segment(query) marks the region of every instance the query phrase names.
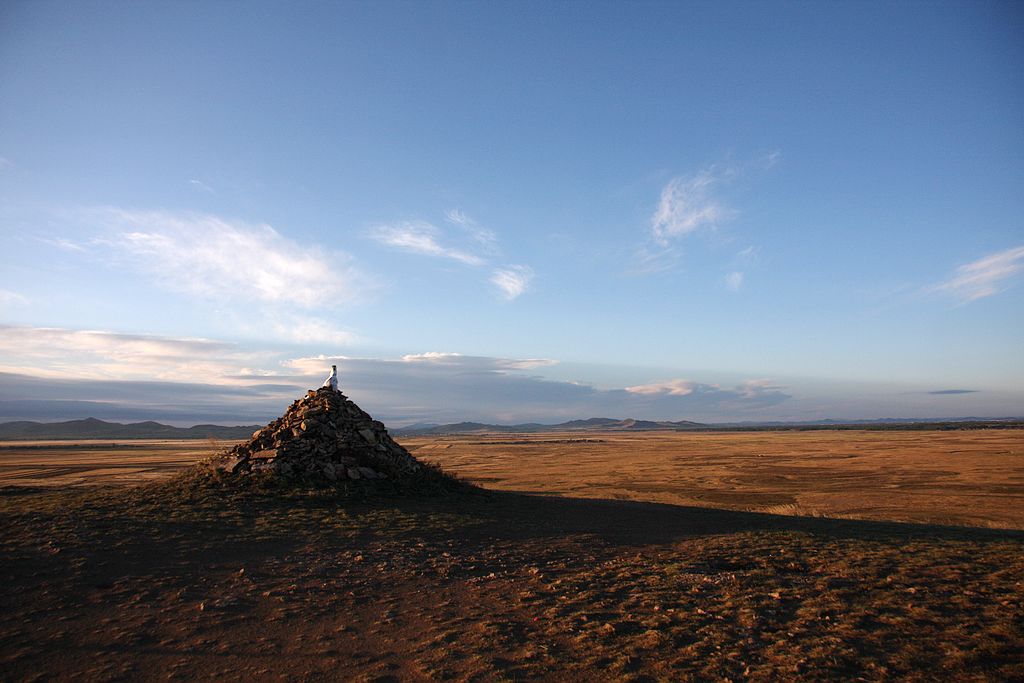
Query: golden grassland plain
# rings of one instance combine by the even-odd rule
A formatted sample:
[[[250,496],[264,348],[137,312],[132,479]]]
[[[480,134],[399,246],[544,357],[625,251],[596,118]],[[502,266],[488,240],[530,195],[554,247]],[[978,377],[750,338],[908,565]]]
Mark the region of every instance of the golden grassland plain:
[[[434,462],[468,480],[493,489],[539,492],[576,497],[623,499],[777,513],[1024,529],[1024,430],[965,430],[961,431],[807,431],[687,433],[671,432],[468,436],[403,440],[403,444],[422,460]]]
[[[1022,430],[955,432],[819,432],[502,435],[403,439],[416,456],[485,485],[397,495],[388,482],[356,482],[357,487],[263,489],[212,481],[185,467],[220,445],[200,442],[8,443],[0,453],[0,680],[355,680],[359,681],[494,680],[738,681],[819,680],[1024,681],[1024,532],[1002,527],[1022,527]]]
[[[787,514],[1024,529],[1024,430],[961,430],[953,431],[810,431],[682,433],[678,432],[505,434],[407,438],[400,440],[415,456],[486,488],[577,497],[629,500]],[[85,442],[48,441],[0,443],[0,485],[59,486],[142,482],[165,476],[230,445],[226,442],[150,440],[114,441]]]
[[[168,476],[233,445],[234,441],[202,440],[78,440],[0,441],[0,486],[59,487],[117,484],[137,484]]]

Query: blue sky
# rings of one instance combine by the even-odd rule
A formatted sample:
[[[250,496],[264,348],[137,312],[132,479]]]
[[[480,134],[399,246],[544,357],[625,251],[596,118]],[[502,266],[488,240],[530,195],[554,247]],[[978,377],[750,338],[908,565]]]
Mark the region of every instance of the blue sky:
[[[553,421],[598,415],[671,419],[742,420],[1024,415],[1024,13],[1018,3],[79,3],[7,2],[0,12],[0,419],[96,417],[231,422],[270,419],[337,361],[347,393],[392,423],[464,419]]]

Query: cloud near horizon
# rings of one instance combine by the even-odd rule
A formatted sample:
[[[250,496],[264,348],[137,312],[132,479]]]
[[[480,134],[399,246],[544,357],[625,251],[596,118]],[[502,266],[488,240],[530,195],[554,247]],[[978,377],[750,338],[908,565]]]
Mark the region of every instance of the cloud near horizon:
[[[674,380],[670,380],[628,387],[625,390],[630,393],[644,395],[660,395],[685,396],[693,393],[698,384],[689,380],[679,379]]]
[[[447,352],[414,353],[394,358],[353,358],[341,355],[288,358],[270,351],[246,351],[231,343],[210,340],[124,334],[105,331],[0,326],[0,373],[4,373],[0,419],[68,419],[89,417],[209,421],[235,415],[240,421],[272,419],[306,389],[319,386],[332,364],[339,365],[343,390],[372,413],[399,425],[419,421],[554,422],[582,417],[607,416],[659,419],[705,419],[751,415],[790,398],[775,387],[722,389],[715,385],[674,379],[672,384],[689,390],[600,389],[587,383],[552,379],[536,374],[557,363],[553,359],[470,356]]]
[[[29,374],[52,379],[99,380],[124,380],[145,379],[154,381],[217,382],[218,378],[234,374],[251,365],[265,362],[270,356],[266,353],[241,351],[234,343],[198,338],[179,338],[156,335],[129,334],[98,330],[80,330],[0,325],[0,371]]]
[[[83,379],[79,378],[43,377],[0,371],[0,421],[21,420],[54,421],[80,419],[91,417],[113,421],[129,421],[152,420],[179,426],[190,426],[203,423],[242,424],[264,423],[281,412],[295,397],[295,389],[292,385],[270,383],[230,385],[166,381]]]
[[[713,422],[837,418],[938,416],[987,414],[1003,416],[1024,410],[1024,394],[960,389],[918,390],[919,400],[886,384],[867,392],[855,386],[831,395],[799,395],[772,379],[757,378],[727,385],[680,377],[604,389],[585,380],[552,379],[556,359],[477,356],[440,351],[410,353],[391,358],[354,357],[338,354],[295,357],[267,348],[246,348],[234,343],[208,339],[118,333],[109,331],[0,326],[0,420],[97,418],[116,420],[150,419],[178,424],[210,423],[251,424],[277,418],[294,399],[322,383],[332,363],[339,366],[342,390],[371,414],[393,426],[422,422],[554,423],[572,419],[600,417]]]
[[[284,361],[283,366],[312,378],[319,378],[332,363],[338,365],[343,389],[366,407],[403,423],[424,421],[451,422],[464,420],[509,423],[532,421],[551,422],[594,416],[637,417],[652,419],[709,419],[738,416],[755,416],[761,410],[791,398],[767,380],[753,380],[733,389],[722,389],[715,385],[677,379],[671,382],[686,383],[689,393],[654,390],[648,392],[626,389],[601,389],[587,383],[550,379],[531,373],[557,362],[550,359],[514,359],[430,352],[393,359],[354,358],[322,356]]]
[[[625,392],[646,397],[692,397],[695,403],[698,398],[705,402],[712,401],[718,405],[737,404],[748,402],[764,405],[772,405],[787,400],[790,396],[782,392],[784,388],[767,379],[757,379],[749,380],[731,389],[722,389],[718,384],[707,384],[685,379],[674,379],[627,387]]]

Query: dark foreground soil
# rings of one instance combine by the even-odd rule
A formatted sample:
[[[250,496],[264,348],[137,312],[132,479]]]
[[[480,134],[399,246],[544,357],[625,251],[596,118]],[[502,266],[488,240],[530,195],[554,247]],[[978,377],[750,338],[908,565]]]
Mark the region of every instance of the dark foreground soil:
[[[0,680],[131,680],[215,678],[229,680],[780,680],[1023,680],[1024,669],[1024,532],[779,516],[653,504],[474,491],[357,499],[331,492],[224,492],[179,479],[138,488],[98,488],[74,491],[5,489],[0,497]]]

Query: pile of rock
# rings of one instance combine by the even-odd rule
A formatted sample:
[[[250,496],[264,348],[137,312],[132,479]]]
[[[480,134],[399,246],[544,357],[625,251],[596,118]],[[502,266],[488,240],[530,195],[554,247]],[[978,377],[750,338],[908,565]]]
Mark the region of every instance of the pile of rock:
[[[329,387],[323,387],[294,402],[284,415],[253,434],[250,440],[234,447],[211,462],[215,469],[242,476],[265,472],[287,478],[335,482],[349,480],[399,478],[410,476],[421,470],[422,466],[408,451],[391,439],[382,423],[374,419],[341,393]]]

